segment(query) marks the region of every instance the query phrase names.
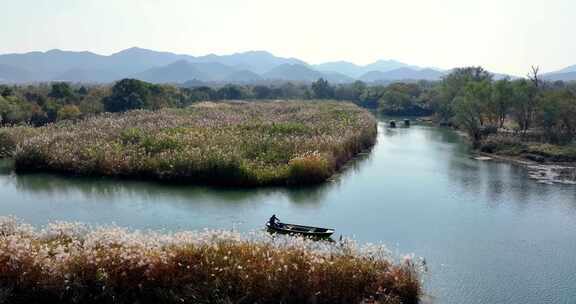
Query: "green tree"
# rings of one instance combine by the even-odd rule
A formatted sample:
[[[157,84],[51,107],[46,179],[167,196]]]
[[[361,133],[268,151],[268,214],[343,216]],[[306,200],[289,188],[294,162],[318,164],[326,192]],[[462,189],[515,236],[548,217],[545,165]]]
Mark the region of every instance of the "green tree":
[[[513,104],[514,98],[514,90],[511,82],[507,79],[503,79],[495,82],[493,85],[492,95],[487,106],[489,119],[491,123],[495,125],[499,128],[503,127],[505,121],[510,111]]]
[[[330,99],[334,97],[334,91],[333,89],[328,82],[328,81],[322,78],[319,78],[319,79],[311,84],[311,89],[313,93],[313,98],[320,99]]]
[[[378,108],[379,104],[378,102],[381,98],[385,89],[384,87],[380,86],[367,86],[360,97],[360,105],[365,107],[375,109],[373,108]]]
[[[488,99],[491,97],[491,83],[487,80],[482,81],[469,82],[463,89],[453,102],[453,107],[455,115],[455,119],[458,126],[466,131],[470,137],[474,146],[477,147],[482,138],[484,125],[484,115],[483,108]]]
[[[360,81],[356,81],[351,84],[342,84],[338,86],[335,90],[334,94],[334,98],[338,100],[352,101],[357,104],[363,106],[367,106],[362,103],[362,96],[367,88],[367,86],[364,82]]]
[[[513,82],[513,97],[512,112],[519,127],[524,135],[532,125],[535,117],[539,99],[538,96],[538,89],[533,82],[523,79]]]
[[[65,99],[69,100],[73,98],[74,97],[74,93],[69,83],[63,82],[59,82],[57,83],[53,83],[52,86],[51,90],[48,96],[57,99]]]
[[[84,96],[88,94],[89,93],[88,89],[84,86],[82,86],[77,90],[79,91],[77,91],[79,95],[83,95]]]
[[[275,89],[273,95],[287,99],[309,99],[313,98],[312,94],[307,85],[296,85],[291,82],[287,82],[282,84],[279,88]]]
[[[191,88],[190,97],[193,101],[204,101],[213,100],[217,99],[217,92],[213,89],[210,87],[206,86],[202,86],[200,87],[196,87],[192,89]]]
[[[0,96],[2,97],[6,97],[13,96],[14,94],[14,89],[8,86],[0,86]]]
[[[79,108],[75,105],[65,105],[57,112],[57,116],[58,120],[63,120],[76,119],[80,117],[81,116],[81,112]]]
[[[243,93],[240,87],[235,85],[226,85],[218,90],[218,95],[220,99],[231,100],[237,100],[242,99],[243,95]]]
[[[0,123],[7,124],[16,124],[25,122],[29,122],[32,115],[32,105],[24,100],[20,100],[13,96],[3,97],[0,100]]]
[[[47,118],[49,122],[53,122],[56,121],[58,111],[61,107],[62,106],[53,100],[49,100],[42,106],[42,110],[46,113]]]
[[[47,114],[42,108],[42,107],[36,104],[32,104],[31,112],[30,123],[35,126],[41,126],[46,124],[50,122],[49,121]]]
[[[366,90],[367,88],[367,84],[361,81],[356,81],[350,86],[352,86],[353,94],[353,100],[360,101],[362,96]]]
[[[0,93],[0,124],[6,123],[5,122],[6,113],[8,112],[8,111],[10,107],[8,100],[6,100]]]
[[[568,90],[564,89],[545,92],[538,105],[537,118],[538,123],[544,132],[547,141],[557,144],[567,144],[574,140],[576,133],[576,95]]]
[[[140,109],[145,107],[148,98],[152,95],[153,85],[136,79],[125,79],[116,83],[112,88],[112,93],[110,96],[103,98],[104,109],[109,112],[123,112],[135,109]]]
[[[442,120],[446,122],[451,120],[455,113],[454,112],[453,106],[455,98],[462,95],[464,88],[471,82],[475,82],[492,81],[492,75],[481,67],[466,67],[464,68],[459,68],[455,69],[449,74],[443,78],[441,85],[441,91],[442,95],[441,102],[437,106],[437,113]]]
[[[267,86],[262,85],[258,85],[253,87],[253,94],[256,99],[268,99],[272,97],[272,89]]]
[[[386,90],[379,102],[379,111],[388,114],[395,114],[402,115],[408,112],[412,109],[413,102],[410,96],[402,91],[394,90]]]
[[[78,105],[81,112],[85,115],[92,115],[100,113],[104,111],[103,99],[110,95],[110,87],[94,87],[89,90],[87,95],[84,96]]]

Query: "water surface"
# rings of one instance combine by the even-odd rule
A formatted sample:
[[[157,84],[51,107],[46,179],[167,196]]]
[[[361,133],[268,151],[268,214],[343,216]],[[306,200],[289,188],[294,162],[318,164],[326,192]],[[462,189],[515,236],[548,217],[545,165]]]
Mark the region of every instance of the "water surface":
[[[544,185],[531,180],[524,168],[506,163],[471,159],[467,146],[460,137],[450,130],[420,125],[407,128],[389,129],[381,122],[378,141],[372,152],[355,162],[335,181],[322,186],[296,190],[272,188],[262,189],[225,189],[97,178],[76,178],[47,174],[14,175],[9,161],[0,161],[0,215],[14,215],[32,224],[41,225],[54,220],[78,221],[96,224],[114,224],[140,229],[158,229],[175,230],[209,228],[249,230],[260,229],[267,218],[274,213],[285,221],[337,228],[337,235],[353,236],[361,242],[385,242],[395,253],[414,253],[426,258],[430,271],[426,278],[427,291],[435,303],[576,303],[576,185]]]

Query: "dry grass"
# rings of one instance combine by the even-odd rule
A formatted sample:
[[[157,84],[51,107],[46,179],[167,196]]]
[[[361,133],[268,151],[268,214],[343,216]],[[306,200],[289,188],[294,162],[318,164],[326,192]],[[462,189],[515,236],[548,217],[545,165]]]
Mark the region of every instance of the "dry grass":
[[[187,109],[166,109],[155,112],[139,111],[113,115],[108,114],[74,123],[69,122],[45,127],[38,130],[41,134],[20,142],[15,154],[16,170],[50,170],[82,175],[124,176],[198,183],[244,186],[304,184],[324,182],[341,166],[361,151],[373,146],[376,136],[376,121],[370,113],[351,104],[338,102],[243,102],[239,103],[201,103]]]
[[[11,157],[15,151],[18,144],[24,141],[25,139],[33,137],[40,134],[40,130],[30,126],[15,126],[13,127],[8,127],[0,128],[0,158]]]
[[[53,223],[40,231],[10,218],[0,218],[0,298],[0,302],[21,303],[230,303],[357,303],[373,298],[381,303],[416,303],[421,295],[420,264],[410,257],[395,261],[384,247],[372,245],[361,247],[350,241],[339,243],[317,242],[299,238],[287,237],[272,238],[263,233],[240,234],[228,231],[183,232],[170,234],[130,231],[116,227],[97,227],[91,229],[79,224],[69,223]]]

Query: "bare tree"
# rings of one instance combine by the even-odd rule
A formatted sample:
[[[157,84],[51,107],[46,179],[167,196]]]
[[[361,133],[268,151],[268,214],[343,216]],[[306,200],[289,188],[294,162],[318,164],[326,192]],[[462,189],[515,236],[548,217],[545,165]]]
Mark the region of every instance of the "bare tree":
[[[532,82],[536,88],[540,88],[541,81],[539,73],[539,66],[531,66],[531,72],[529,72],[527,76]]]

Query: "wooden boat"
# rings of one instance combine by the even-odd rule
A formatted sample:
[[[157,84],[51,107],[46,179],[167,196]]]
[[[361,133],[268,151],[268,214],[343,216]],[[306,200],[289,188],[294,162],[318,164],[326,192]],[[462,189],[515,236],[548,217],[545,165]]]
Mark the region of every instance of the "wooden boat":
[[[274,225],[267,221],[266,225],[269,231],[278,233],[291,234],[295,234],[312,237],[325,238],[330,237],[334,233],[333,229],[315,227],[307,226],[277,222]]]

